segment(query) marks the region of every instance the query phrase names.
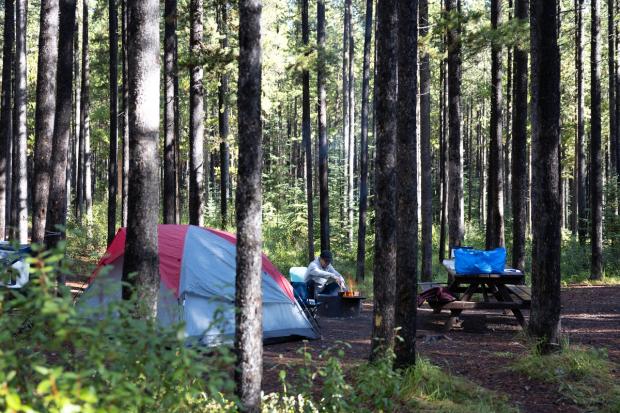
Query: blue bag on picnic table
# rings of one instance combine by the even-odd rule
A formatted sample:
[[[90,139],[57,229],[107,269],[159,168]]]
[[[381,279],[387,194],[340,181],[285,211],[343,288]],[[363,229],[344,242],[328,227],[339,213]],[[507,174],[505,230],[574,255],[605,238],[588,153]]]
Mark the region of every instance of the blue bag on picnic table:
[[[468,248],[459,248],[454,250],[455,264],[455,270],[457,274],[490,274],[503,273],[506,262],[506,248],[497,248],[493,250],[485,251]]]

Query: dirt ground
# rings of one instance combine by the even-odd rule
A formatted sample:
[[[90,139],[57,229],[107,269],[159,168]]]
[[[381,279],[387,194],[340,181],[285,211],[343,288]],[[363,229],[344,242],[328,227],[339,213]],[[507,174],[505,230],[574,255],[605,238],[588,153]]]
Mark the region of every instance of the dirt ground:
[[[559,393],[556,388],[507,370],[507,353],[518,355],[526,352],[521,333],[521,328],[512,314],[506,315],[501,311],[467,311],[462,314],[463,326],[445,335],[441,334],[441,327],[449,315],[447,311],[435,315],[426,304],[418,311],[418,352],[454,374],[464,377],[486,388],[507,396],[522,412],[579,412],[580,409]],[[610,359],[620,365],[620,286],[572,286],[562,290],[562,331],[571,343],[607,348]],[[351,346],[346,352],[344,362],[348,367],[367,360],[370,349],[372,303],[366,303],[359,318],[349,319],[320,319],[323,339],[304,343],[314,357],[340,342],[346,342]],[[303,362],[298,350],[305,345],[301,341],[264,346],[264,390],[268,392],[282,390],[277,376],[280,370],[285,369],[289,371],[288,375],[294,374],[294,368]],[[620,371],[616,370],[615,374],[620,381]]]

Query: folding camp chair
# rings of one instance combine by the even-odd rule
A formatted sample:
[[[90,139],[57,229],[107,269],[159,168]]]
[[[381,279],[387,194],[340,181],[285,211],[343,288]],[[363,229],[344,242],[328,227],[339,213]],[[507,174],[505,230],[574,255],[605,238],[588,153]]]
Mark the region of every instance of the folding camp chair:
[[[317,301],[315,296],[314,285],[309,285],[304,282],[291,282],[295,298],[309,319],[313,326],[320,330],[317,313],[321,303]]]

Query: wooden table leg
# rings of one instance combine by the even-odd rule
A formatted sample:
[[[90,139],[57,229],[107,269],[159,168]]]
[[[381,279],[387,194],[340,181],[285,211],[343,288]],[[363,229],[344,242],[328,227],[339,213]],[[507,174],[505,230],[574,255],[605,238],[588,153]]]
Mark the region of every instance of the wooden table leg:
[[[497,287],[499,296],[502,298],[502,301],[513,302],[512,298],[510,297],[510,293],[507,287],[502,284],[498,284]],[[512,312],[521,326],[525,329],[525,320],[523,315],[520,309],[511,309]]]
[[[451,314],[449,318],[444,325],[443,331],[447,333],[456,325],[460,325],[461,321],[460,322],[459,317],[463,310],[457,309],[451,309]],[[479,283],[472,283],[466,290],[460,299],[463,301],[469,301],[478,288]],[[458,287],[458,282],[454,281],[449,288],[454,288]]]

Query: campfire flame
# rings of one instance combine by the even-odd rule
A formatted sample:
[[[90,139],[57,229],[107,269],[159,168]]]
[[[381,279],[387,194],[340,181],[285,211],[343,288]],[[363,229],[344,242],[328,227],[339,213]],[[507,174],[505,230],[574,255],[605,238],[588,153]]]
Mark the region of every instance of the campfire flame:
[[[347,292],[346,290],[343,294],[344,297],[357,297],[361,295],[359,290],[357,289],[357,285],[354,279],[352,278],[347,278],[346,282],[347,288]]]

